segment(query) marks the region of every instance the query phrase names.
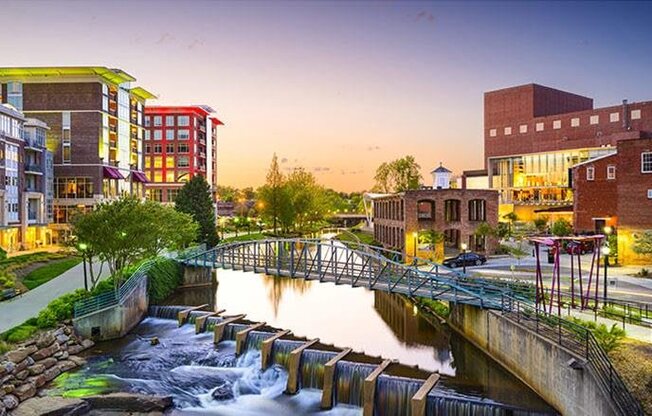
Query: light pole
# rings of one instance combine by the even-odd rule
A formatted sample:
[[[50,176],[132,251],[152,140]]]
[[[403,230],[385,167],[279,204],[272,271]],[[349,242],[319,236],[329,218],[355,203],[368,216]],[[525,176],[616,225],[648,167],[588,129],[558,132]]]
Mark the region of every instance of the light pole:
[[[415,232],[417,231],[413,232],[413,258],[416,259],[417,255],[418,234],[418,232]]]
[[[602,247],[601,251],[604,256],[604,272],[603,293],[603,301],[606,305],[607,297],[607,289],[608,283],[607,285],[608,267],[609,264],[608,257],[610,253],[610,247],[606,245]]]
[[[87,273],[86,260],[86,249],[88,248],[87,244],[83,243],[79,243],[79,249],[82,254],[83,267],[84,283],[85,290],[88,291]]]
[[[463,254],[462,259],[463,269],[463,273],[466,274],[466,257],[463,255],[466,253],[467,247],[468,247],[466,243],[462,243],[461,246],[462,252]]]

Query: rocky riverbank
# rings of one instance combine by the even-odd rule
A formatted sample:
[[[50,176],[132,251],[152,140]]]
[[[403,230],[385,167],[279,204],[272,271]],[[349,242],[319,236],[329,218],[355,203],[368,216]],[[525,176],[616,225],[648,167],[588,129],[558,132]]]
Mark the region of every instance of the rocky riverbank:
[[[58,328],[41,334],[37,337],[0,356],[0,416],[5,416],[7,412],[19,408],[22,403],[37,395],[42,387],[62,373],[76,368],[84,364],[85,360],[77,355],[81,352],[93,346],[93,341],[86,339],[81,339],[75,335],[71,326],[63,325]]]

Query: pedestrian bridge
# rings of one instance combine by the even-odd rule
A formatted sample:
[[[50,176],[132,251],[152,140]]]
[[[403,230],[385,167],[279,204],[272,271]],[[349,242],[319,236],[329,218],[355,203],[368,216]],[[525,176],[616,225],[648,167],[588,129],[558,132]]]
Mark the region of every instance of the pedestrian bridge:
[[[357,244],[352,248],[333,240],[311,239],[269,239],[251,241],[227,243],[184,259],[183,263],[187,266],[232,269],[325,282],[348,285],[386,292],[473,305],[491,309],[502,309],[505,295],[513,295],[508,288],[496,286],[483,279],[466,279],[465,275],[444,266],[426,261],[407,265],[400,262],[398,253],[361,244]]]

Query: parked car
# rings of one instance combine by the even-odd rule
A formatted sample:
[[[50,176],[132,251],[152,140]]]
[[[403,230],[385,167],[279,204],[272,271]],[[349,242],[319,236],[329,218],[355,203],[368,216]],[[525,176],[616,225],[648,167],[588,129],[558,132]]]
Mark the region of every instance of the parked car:
[[[594,249],[592,241],[572,241],[567,244],[565,249],[567,254],[584,254],[593,252]]]
[[[445,266],[453,268],[465,266],[479,266],[486,263],[487,260],[485,256],[472,252],[468,252],[466,253],[462,253],[455,257],[444,260],[442,264]]]

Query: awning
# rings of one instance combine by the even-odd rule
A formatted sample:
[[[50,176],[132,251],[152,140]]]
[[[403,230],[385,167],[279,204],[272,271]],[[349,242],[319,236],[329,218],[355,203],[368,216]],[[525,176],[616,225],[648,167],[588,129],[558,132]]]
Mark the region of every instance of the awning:
[[[117,168],[108,166],[104,166],[103,169],[103,174],[105,178],[112,179],[125,179],[124,177]]]
[[[131,171],[131,177],[134,182],[147,183],[149,182],[144,172],[140,171]]]

